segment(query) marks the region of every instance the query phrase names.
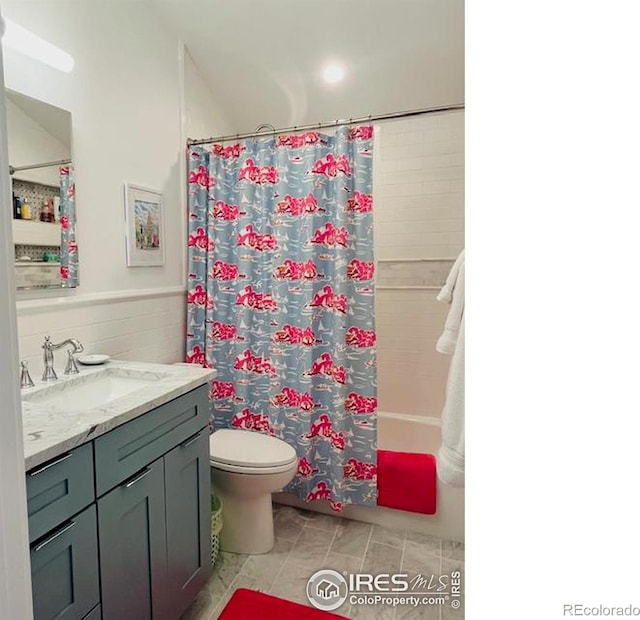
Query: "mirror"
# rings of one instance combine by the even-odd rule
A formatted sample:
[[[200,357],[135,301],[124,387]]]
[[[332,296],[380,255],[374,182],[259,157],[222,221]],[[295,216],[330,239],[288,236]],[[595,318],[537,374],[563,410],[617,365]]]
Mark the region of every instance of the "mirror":
[[[77,247],[75,243],[75,189],[71,159],[71,114],[67,111],[12,91],[6,90],[8,147],[12,192],[13,235],[15,258],[15,277],[17,290],[77,287]]]

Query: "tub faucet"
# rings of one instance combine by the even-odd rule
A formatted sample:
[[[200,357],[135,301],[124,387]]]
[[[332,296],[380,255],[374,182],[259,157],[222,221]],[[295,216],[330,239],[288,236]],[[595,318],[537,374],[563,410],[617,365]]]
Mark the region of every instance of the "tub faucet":
[[[79,371],[72,354],[84,351],[83,345],[78,340],[71,338],[67,339],[60,343],[54,345],[50,340],[50,336],[46,336],[42,347],[44,351],[44,372],[42,380],[47,381],[57,380],[58,378],[53,366],[54,360],[53,351],[61,348],[67,345],[71,345],[73,350],[69,351],[67,363],[64,374],[77,374]]]

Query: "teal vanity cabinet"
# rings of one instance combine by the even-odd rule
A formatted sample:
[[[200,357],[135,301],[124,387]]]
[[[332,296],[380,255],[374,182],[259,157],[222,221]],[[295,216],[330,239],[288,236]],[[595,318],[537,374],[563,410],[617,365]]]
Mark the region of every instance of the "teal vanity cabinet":
[[[184,612],[210,575],[210,492],[208,419],[209,415],[208,386],[203,386],[123,425],[95,440],[96,491],[98,496],[98,511],[103,620],[141,619],[176,620]]]
[[[65,502],[66,512],[59,508],[56,517],[72,518],[76,523],[71,527],[64,521],[38,541],[44,548],[37,551],[32,546],[32,569],[36,620],[95,620],[178,620],[210,576],[210,492],[208,419],[209,415],[208,386],[205,385],[137,417],[73,451],[74,456],[58,464],[69,469],[72,462],[80,463],[74,452],[83,450],[91,454],[90,464],[85,460],[82,475],[91,472],[91,498],[80,515],[67,514],[78,506],[64,497],[63,488],[81,488],[80,484],[63,484],[57,492],[49,491],[47,496]],[[54,564],[44,556],[39,560],[33,555],[53,546],[62,558]],[[30,528],[48,528],[50,521],[42,526],[30,515]]]

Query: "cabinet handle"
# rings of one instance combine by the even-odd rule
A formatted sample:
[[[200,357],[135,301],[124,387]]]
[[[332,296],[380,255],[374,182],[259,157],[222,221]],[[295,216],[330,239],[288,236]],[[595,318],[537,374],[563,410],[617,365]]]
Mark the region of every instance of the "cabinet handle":
[[[33,471],[29,472],[29,477],[33,477],[58,464],[64,461],[74,455],[70,452],[48,463]]]
[[[200,431],[200,432],[180,445],[181,448],[185,448],[196,442],[200,437],[202,435],[202,431]]]
[[[123,483],[121,486],[124,486],[125,488],[129,488],[131,487],[141,480],[147,475],[151,472],[151,469],[147,467],[138,475],[134,478],[128,482]]]
[[[39,551],[64,533],[71,529],[75,525],[75,521],[71,521],[56,532],[47,539],[38,545],[34,549],[34,553]]]

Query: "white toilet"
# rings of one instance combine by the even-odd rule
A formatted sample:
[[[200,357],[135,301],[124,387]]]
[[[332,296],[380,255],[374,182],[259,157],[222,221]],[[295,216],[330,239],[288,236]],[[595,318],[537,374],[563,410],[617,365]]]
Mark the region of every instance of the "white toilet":
[[[298,460],[295,450],[285,442],[277,438],[256,432],[221,428],[210,436],[210,457],[212,490],[222,499],[223,515],[223,524],[220,536],[220,548],[224,551],[247,554],[258,554],[270,552],[274,544],[274,533],[271,494],[288,484],[293,478],[297,469]]]

